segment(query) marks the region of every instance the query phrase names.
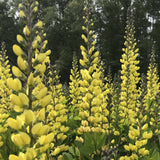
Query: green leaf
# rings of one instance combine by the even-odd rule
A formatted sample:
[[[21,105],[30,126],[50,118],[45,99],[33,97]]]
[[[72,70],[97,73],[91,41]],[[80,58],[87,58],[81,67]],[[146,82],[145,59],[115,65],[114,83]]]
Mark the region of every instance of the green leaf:
[[[160,159],[160,155],[159,152],[155,152],[153,156],[150,158],[153,160],[159,160]]]
[[[63,155],[63,160],[73,160],[73,158],[71,154],[66,152],[64,152]]]
[[[98,150],[99,149],[105,144],[105,143],[107,136],[104,132],[103,134],[99,134],[99,136],[95,137],[97,141],[96,140],[97,145],[96,145]]]
[[[73,155],[75,156],[75,151],[73,147],[69,147],[69,152]]]

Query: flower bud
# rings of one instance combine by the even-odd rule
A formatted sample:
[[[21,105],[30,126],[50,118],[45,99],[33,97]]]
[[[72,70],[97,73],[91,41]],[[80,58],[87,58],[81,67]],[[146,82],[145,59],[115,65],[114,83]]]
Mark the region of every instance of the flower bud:
[[[17,45],[15,43],[13,46],[13,53],[14,51],[15,55],[20,56],[24,54],[23,50]]]
[[[20,56],[18,56],[17,61],[17,63],[20,69],[22,70],[26,70],[27,68],[27,62],[23,60],[24,59]]]
[[[36,25],[38,28],[42,29],[43,25],[43,22],[39,20]]]
[[[20,17],[22,18],[26,17],[24,12],[21,10],[20,11]]]
[[[25,36],[29,36],[30,35],[30,31],[27,25],[26,25],[23,30],[23,32]]]
[[[22,77],[22,73],[19,69],[18,67],[14,66],[12,68],[12,73],[17,77]]]
[[[33,73],[31,72],[28,78],[27,84],[29,85],[33,85],[34,81]]]

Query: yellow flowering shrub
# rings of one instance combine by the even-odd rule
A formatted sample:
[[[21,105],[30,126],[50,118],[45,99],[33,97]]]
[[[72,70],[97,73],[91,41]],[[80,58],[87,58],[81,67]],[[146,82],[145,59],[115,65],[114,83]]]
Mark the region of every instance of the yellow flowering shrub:
[[[110,70],[107,76],[105,75],[104,64],[97,46],[97,34],[93,29],[94,23],[92,18],[93,4],[93,0],[84,0],[84,24],[82,27],[83,32],[81,37],[84,42],[80,47],[82,58],[78,60],[74,55],[73,59],[69,85],[61,84],[57,65],[51,65],[50,58],[51,50],[46,49],[48,41],[46,38],[46,34],[43,29],[45,24],[42,20],[37,18],[39,2],[35,0],[26,0],[19,4],[19,15],[24,23],[22,34],[17,34],[17,44],[13,44],[13,52],[17,58],[17,64],[10,67],[4,44],[0,52],[0,159],[5,160],[61,160],[68,159],[72,160],[77,159],[108,159],[131,160],[154,159],[159,159],[160,155],[159,145],[160,123],[160,109],[159,78],[156,63],[154,48],[152,48],[150,62],[146,78],[138,73],[139,67],[139,50],[136,46],[133,12],[129,8],[126,28],[126,32],[122,58],[120,59],[121,65],[121,71],[113,79]]]

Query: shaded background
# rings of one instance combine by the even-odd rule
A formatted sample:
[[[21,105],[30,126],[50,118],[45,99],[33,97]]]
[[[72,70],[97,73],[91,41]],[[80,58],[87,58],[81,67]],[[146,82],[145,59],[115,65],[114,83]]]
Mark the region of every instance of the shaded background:
[[[40,6],[40,16],[46,24],[44,28],[47,34],[48,44],[48,49],[52,49],[51,60],[52,65],[53,64],[57,63],[60,70],[61,79],[62,83],[69,81],[69,77],[72,61],[73,54],[75,54],[80,58],[81,56],[79,46],[84,43],[81,39],[82,30],[81,27],[83,24],[83,0],[39,0]],[[94,30],[97,36],[97,47],[100,51],[102,59],[105,64],[106,72],[107,74],[109,67],[113,76],[120,68],[120,58],[121,58],[124,39],[126,20],[127,10],[131,3],[131,0],[95,0],[95,6],[93,12],[93,19],[95,23]],[[156,59],[159,67],[160,57],[160,0],[134,0],[133,5],[135,12],[135,31],[136,29],[135,37],[137,40],[137,46],[140,49],[139,54],[140,65],[141,67],[140,72],[146,73],[149,61],[150,54],[153,42],[155,43],[155,49]],[[0,0],[0,42],[5,41],[6,45],[7,53],[11,62],[14,64],[16,61],[16,57],[12,51],[12,46],[16,41],[16,36],[18,33],[22,34],[22,29],[23,25],[20,20],[18,14],[17,10],[20,0]]]

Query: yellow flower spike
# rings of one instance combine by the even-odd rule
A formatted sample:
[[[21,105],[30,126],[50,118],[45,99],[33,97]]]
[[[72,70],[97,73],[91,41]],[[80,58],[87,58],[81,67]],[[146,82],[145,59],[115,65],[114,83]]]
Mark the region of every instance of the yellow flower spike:
[[[24,52],[18,45],[14,44],[13,47],[13,52],[16,54],[14,55],[20,56],[24,54]]]
[[[22,125],[16,120],[12,118],[8,118],[7,121],[7,125],[13,129],[18,130],[22,128]]]
[[[17,61],[17,63],[20,69],[22,70],[26,70],[27,68],[27,62],[23,60],[24,59],[20,56],[18,56]]]
[[[40,100],[40,104],[44,107],[46,106],[50,103],[51,99],[51,95],[48,95],[46,96]]]
[[[13,104],[19,106],[23,106],[23,104],[20,98],[18,98],[20,97],[14,94],[12,94],[10,95],[10,99],[12,103]]]
[[[26,124],[29,124],[34,121],[36,117],[35,116],[35,115],[32,110],[25,110],[23,114],[25,121]]]
[[[22,18],[26,17],[24,11],[20,10],[20,17]]]
[[[17,77],[22,77],[22,73],[18,67],[14,66],[12,68],[12,73]]]
[[[29,86],[32,85],[33,85],[34,81],[33,73],[31,72],[28,78],[27,83]]]
[[[43,25],[43,22],[39,20],[36,25],[39,29],[42,29]]]
[[[9,160],[20,160],[19,157],[18,157],[15,155],[11,154],[9,157]]]
[[[27,25],[26,25],[23,30],[23,32],[25,36],[29,36],[30,35],[30,31]]]

